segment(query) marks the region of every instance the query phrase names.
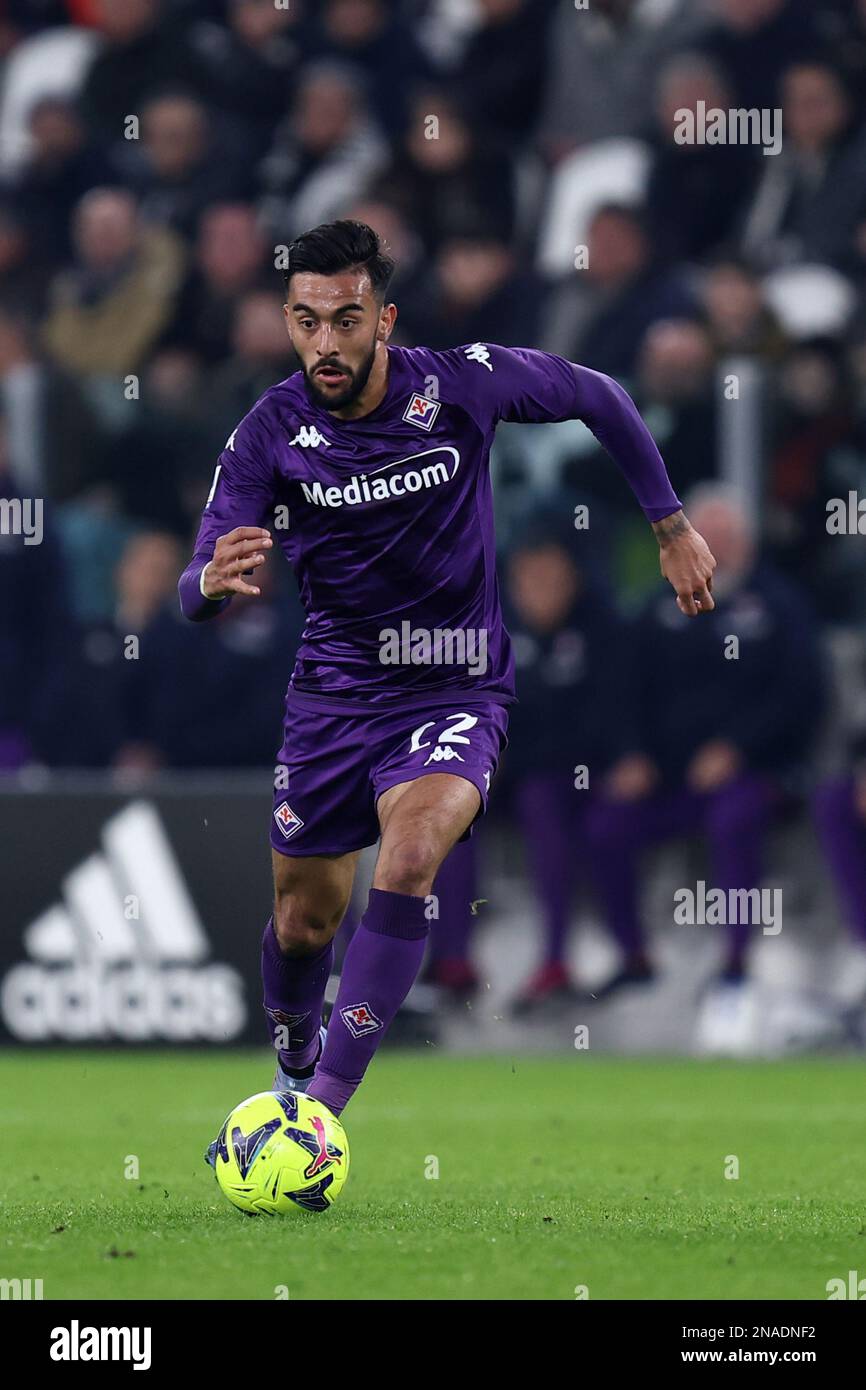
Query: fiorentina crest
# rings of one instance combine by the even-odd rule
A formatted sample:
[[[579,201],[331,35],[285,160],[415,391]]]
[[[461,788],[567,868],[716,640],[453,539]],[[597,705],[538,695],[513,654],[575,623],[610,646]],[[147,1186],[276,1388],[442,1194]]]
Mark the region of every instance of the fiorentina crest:
[[[428,432],[432,429],[433,424],[440,409],[441,403],[422,394],[415,393],[411,398],[404,412],[403,419],[418,426]]]
[[[305,824],[301,819],[291,808],[285,800],[274,810],[274,817],[283,835],[287,839]]]
[[[383,1027],[382,1022],[375,1014],[367,1002],[353,1006],[349,1006],[341,1010],[341,1017],[352,1035],[357,1038]]]

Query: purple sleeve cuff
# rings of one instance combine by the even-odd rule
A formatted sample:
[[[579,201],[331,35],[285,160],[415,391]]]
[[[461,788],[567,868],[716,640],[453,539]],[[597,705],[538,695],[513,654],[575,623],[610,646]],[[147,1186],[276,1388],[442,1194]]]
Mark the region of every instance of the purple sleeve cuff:
[[[629,394],[613,378],[573,363],[577,386],[577,418],[582,419],[620,468],[648,520],[655,522],[681,509],[682,504],[674,491],[658,448]]]
[[[208,599],[200,591],[200,576],[210,557],[195,557],[181,575],[178,585],[181,611],[186,618],[195,622],[205,621],[221,613],[231,601],[229,596],[219,600]]]

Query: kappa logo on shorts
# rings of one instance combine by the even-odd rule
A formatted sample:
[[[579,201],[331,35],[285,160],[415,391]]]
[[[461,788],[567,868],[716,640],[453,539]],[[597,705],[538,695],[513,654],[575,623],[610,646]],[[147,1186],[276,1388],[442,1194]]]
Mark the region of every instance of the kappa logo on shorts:
[[[274,810],[274,817],[284,837],[288,839],[299,829],[304,825],[303,821],[292,809],[285,800]]]
[[[403,419],[408,422],[416,425],[428,432],[430,431],[441,407],[441,403],[421,394],[415,393],[411,398],[404,412]]]
[[[454,760],[465,761],[456,750],[446,745],[437,744],[431,753],[425,761],[424,766],[428,765],[432,762],[438,762]]]
[[[382,1028],[382,1022],[371,1009],[368,1003],[365,1002],[354,1006],[348,1006],[341,1010],[341,1017],[352,1035],[357,1038]]]

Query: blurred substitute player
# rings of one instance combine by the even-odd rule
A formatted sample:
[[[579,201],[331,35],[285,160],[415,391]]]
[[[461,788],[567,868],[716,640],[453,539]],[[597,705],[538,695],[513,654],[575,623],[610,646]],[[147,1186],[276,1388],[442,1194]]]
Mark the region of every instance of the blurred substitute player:
[[[290,245],[286,273],[286,327],[303,369],[266,392],[232,434],[218,461],[191,563],[178,584],[184,615],[197,622],[221,613],[235,593],[259,595],[255,574],[276,539],[296,574],[307,621],[288,688],[271,827],[276,899],[262,942],[264,1004],[278,1058],[275,1088],[305,1090],[340,1115],[419,972],[432,913],[428,896],[443,858],[483,812],[506,735],[508,705],[514,701],[513,657],[500,613],[488,458],[497,422],[584,421],[622,470],[659,540],[661,568],[686,615],[712,609],[713,556],[684,516],[653,440],[625,390],[605,376],[543,352],[478,343],[442,351],[388,347],[398,312],[386,296],[394,264],[366,224],[344,221],[314,229]],[[328,1033],[320,1025],[334,937],[346,909],[359,852],[381,841],[367,908],[346,954]]]

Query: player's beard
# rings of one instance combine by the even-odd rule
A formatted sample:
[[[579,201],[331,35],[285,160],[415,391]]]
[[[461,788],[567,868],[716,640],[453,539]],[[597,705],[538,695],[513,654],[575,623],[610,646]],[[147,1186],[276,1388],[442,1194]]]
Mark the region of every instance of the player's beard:
[[[338,394],[321,392],[315,382],[315,368],[312,374],[305,367],[304,372],[306,389],[312,400],[318,407],[330,411],[343,409],[357,400],[367,384],[374,364],[376,351],[376,340],[374,339],[368,355],[355,372],[341,361],[333,364],[349,375],[349,382],[342,392]]]

